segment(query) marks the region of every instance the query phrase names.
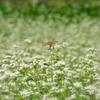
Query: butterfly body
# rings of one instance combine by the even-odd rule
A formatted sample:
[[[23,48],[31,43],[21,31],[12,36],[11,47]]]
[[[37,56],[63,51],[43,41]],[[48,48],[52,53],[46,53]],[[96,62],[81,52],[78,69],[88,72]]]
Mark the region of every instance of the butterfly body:
[[[50,41],[52,42],[47,42],[42,45],[44,46],[49,45],[50,46],[58,42],[59,41]]]

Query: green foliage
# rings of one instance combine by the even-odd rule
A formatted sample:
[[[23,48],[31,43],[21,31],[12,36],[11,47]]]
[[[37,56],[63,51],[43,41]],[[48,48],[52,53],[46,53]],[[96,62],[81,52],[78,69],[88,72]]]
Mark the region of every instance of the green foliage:
[[[40,5],[40,6],[32,4],[23,5],[19,6],[21,5],[17,6],[11,6],[6,4],[0,3],[0,11],[5,15],[10,15],[26,17],[26,18],[29,17],[33,18],[33,19],[43,15],[45,19],[51,18],[49,17],[52,16],[52,18],[56,19],[55,16],[56,15],[57,15],[70,18],[71,19],[76,18],[78,20],[82,19],[87,16],[90,18],[100,18],[100,3],[85,3],[78,5],[79,4],[66,5],[60,6],[48,7],[45,5]]]

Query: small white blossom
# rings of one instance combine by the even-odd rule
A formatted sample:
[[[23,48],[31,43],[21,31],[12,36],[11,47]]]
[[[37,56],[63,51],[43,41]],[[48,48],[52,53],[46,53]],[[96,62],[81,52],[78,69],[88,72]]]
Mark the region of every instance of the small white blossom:
[[[92,48],[87,48],[87,51],[96,51],[98,49]]]
[[[20,91],[20,94],[24,97],[28,97],[33,93],[31,91],[27,90],[24,90]]]
[[[90,85],[85,87],[84,87],[87,92],[91,95],[95,93],[96,91],[96,87],[92,86],[94,85]]]
[[[61,45],[64,47],[69,45],[69,43],[65,42]]]
[[[63,48],[59,45],[55,45],[54,48],[56,49],[60,49]]]
[[[57,71],[53,71],[54,74],[64,74],[62,71],[58,70]]]
[[[49,83],[43,82],[41,83],[45,86],[46,84],[46,86],[53,85],[51,86],[56,85],[56,82],[51,82],[53,83],[47,82]]]
[[[10,72],[12,71],[6,71],[4,75],[6,76],[15,77],[18,75],[15,73]]]
[[[18,48],[20,46],[18,44],[14,44],[13,46],[14,48]]]
[[[65,62],[63,61],[59,61],[53,66],[61,66],[65,65]]]
[[[64,68],[63,71],[68,72],[69,70],[69,68]]]
[[[33,41],[30,39],[25,39],[24,41],[28,43],[31,43]]]
[[[73,84],[76,88],[82,88],[82,83],[81,82],[77,82]]]
[[[40,93],[38,92],[33,93],[36,95],[40,95]]]
[[[29,85],[35,85],[37,84],[33,81],[29,81],[29,83],[28,81]]]

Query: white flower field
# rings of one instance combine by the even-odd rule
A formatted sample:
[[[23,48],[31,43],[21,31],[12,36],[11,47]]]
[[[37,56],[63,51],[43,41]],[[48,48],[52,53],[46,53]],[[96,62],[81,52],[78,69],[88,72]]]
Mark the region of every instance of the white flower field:
[[[62,18],[62,21],[60,20],[53,21],[52,19],[47,20],[43,20],[42,17],[36,20],[20,18],[13,18],[10,16],[4,19],[3,15],[0,15],[0,96],[1,100],[100,100],[100,21],[96,20],[84,19],[79,23],[73,22],[69,22],[67,18]],[[52,41],[56,41],[58,42],[52,45],[47,45],[43,46],[43,44]]]

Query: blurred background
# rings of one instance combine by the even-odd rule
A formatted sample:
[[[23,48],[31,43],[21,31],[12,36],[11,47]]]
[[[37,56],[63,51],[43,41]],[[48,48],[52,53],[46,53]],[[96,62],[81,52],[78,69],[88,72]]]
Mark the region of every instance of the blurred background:
[[[43,4],[51,6],[59,5],[60,6],[64,4],[72,4],[77,3],[75,4],[85,3],[94,2],[92,1],[96,2],[100,0],[0,0],[3,2],[9,3],[14,5],[19,4],[33,3],[36,4]]]
[[[0,12],[5,15],[11,15],[27,17],[36,18],[39,16],[43,15],[45,19],[47,19],[52,15],[56,15],[63,16],[71,18],[70,19],[74,17],[75,18],[78,20],[82,19],[84,17],[88,16],[90,18],[99,18],[100,16],[100,0],[0,0]],[[55,18],[54,18],[52,19],[57,19]]]

